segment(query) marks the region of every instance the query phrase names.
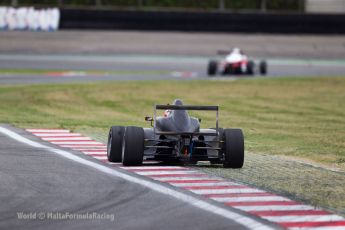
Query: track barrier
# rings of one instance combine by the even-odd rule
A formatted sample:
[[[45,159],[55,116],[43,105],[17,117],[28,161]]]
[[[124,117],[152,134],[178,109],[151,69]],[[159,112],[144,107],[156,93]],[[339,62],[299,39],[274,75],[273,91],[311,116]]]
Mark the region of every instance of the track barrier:
[[[187,31],[222,32],[231,33],[235,32],[246,33],[308,34],[345,34],[345,14],[313,14],[291,13],[269,13],[265,14],[255,13],[229,13],[207,12],[183,12],[120,10],[111,10],[105,9],[101,10],[75,9],[61,9],[61,29],[88,29],[111,30],[135,30],[158,31]]]

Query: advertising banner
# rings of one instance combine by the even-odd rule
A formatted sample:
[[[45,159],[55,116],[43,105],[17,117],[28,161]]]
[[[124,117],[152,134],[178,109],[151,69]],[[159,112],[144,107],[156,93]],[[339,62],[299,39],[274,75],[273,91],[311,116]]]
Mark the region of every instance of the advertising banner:
[[[0,30],[19,30],[42,31],[54,31],[58,30],[59,26],[60,17],[60,13],[59,9],[55,8],[43,9],[35,9],[32,7],[23,7],[19,8],[5,7],[0,7]]]

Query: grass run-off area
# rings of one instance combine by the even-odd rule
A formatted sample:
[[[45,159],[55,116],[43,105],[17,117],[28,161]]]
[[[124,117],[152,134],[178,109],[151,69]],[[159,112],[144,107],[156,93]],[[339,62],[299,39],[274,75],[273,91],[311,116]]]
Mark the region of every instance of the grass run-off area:
[[[150,126],[144,120],[144,116],[153,114],[153,104],[166,104],[177,98],[183,99],[185,104],[208,105],[220,105],[220,126],[228,128],[239,127],[244,130],[247,151],[258,153],[281,155],[309,160],[335,167],[345,169],[345,78],[337,77],[312,78],[302,77],[294,78],[271,78],[243,79],[235,81],[222,80],[216,81],[203,80],[181,81],[124,81],[93,83],[34,85],[0,85],[0,123],[8,123],[26,128],[44,128],[93,129],[106,132],[111,125],[127,125]],[[196,114],[202,118],[202,128],[214,127],[215,117],[213,113]]]

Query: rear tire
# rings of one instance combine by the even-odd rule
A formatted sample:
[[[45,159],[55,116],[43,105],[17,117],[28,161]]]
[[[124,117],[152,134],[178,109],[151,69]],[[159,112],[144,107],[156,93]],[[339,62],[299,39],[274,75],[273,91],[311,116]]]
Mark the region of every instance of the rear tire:
[[[107,155],[108,161],[113,162],[121,162],[122,156],[122,145],[124,132],[125,128],[122,126],[112,126],[110,129],[108,137],[107,151]]]
[[[243,167],[244,159],[244,139],[243,134],[241,129],[225,129],[223,133],[223,137],[224,145],[223,144],[224,158],[223,167],[226,168],[241,168]]]
[[[122,164],[125,166],[134,166],[141,165],[143,161],[144,147],[144,129],[140,127],[128,126],[130,127],[126,127],[124,134],[122,149]]]
[[[250,60],[251,61],[248,61],[247,65],[247,69],[246,74],[250,75],[254,75],[255,62],[254,64],[254,62]]]
[[[211,60],[208,65],[208,75],[210,76],[214,76],[217,72],[218,65],[217,61]]]
[[[265,61],[261,61],[260,64],[259,69],[260,67],[260,74],[262,75],[266,75],[267,73],[267,62]]]

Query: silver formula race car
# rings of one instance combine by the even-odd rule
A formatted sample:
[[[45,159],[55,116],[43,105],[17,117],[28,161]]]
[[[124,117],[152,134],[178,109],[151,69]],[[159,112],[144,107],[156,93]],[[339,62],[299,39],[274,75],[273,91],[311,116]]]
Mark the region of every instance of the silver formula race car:
[[[221,75],[254,75],[259,72],[262,76],[267,74],[267,62],[263,60],[256,64],[253,60],[248,59],[248,57],[238,48],[234,48],[231,52],[225,51],[218,51],[218,54],[223,54],[227,55],[221,60],[213,60],[209,61],[207,72],[208,76]]]
[[[146,128],[130,126],[126,127],[120,126],[113,126],[110,128],[107,148],[107,157],[110,162],[121,162],[125,166],[132,166],[141,165],[144,159],[151,160],[155,160],[168,163],[176,163],[181,162],[189,164],[195,164],[199,161],[209,161],[213,164],[222,164],[227,168],[242,168],[244,161],[244,137],[241,129],[223,129],[218,127],[218,106],[201,106],[183,105],[182,100],[176,99],[172,105],[154,105],[154,117],[145,117],[145,120],[151,123],[151,128]],[[215,128],[201,129],[200,124],[201,120],[197,118],[189,116],[188,110],[214,111],[216,114]],[[157,116],[157,110],[165,110],[164,116]]]

